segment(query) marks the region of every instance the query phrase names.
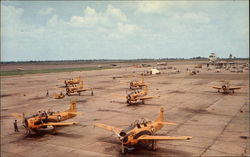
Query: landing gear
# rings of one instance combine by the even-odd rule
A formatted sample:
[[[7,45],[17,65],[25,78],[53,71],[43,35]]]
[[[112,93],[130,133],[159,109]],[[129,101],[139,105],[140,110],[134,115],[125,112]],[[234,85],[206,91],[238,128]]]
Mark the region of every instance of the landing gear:
[[[152,148],[150,148],[154,151],[157,149],[156,142],[154,139],[152,142]]]
[[[54,127],[52,131],[53,134],[56,135],[58,134],[58,132],[55,126]]]
[[[133,103],[129,100],[127,100],[127,104],[130,105]]]

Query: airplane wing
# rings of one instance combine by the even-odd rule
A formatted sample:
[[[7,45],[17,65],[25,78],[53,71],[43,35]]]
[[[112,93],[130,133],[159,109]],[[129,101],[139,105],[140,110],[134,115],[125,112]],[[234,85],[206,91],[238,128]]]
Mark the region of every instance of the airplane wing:
[[[51,122],[47,123],[43,123],[44,126],[66,126],[79,124],[77,122],[73,122],[61,123],[54,123]]]
[[[122,129],[113,127],[114,126],[111,126],[99,123],[95,123],[94,126],[104,129],[109,131],[113,131],[115,134],[119,136],[119,132],[120,133]]]
[[[219,86],[212,86],[212,88],[219,89],[223,89]]]
[[[156,122],[163,125],[178,125],[176,123],[168,122]]]
[[[82,89],[77,89],[77,92],[80,92],[90,90],[92,88],[86,88]]]
[[[145,135],[141,136],[137,139],[140,140],[188,140],[192,138],[191,136],[154,136]]]
[[[143,96],[145,97],[140,97],[137,99],[143,100],[157,98],[161,97],[159,96]]]
[[[241,89],[241,87],[229,87],[229,90],[234,90]]]

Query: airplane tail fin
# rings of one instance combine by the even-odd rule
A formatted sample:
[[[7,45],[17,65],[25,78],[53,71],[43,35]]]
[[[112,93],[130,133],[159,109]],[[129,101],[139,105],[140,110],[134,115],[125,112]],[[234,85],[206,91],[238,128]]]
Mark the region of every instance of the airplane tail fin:
[[[76,103],[76,101],[71,101],[70,107],[67,111],[66,109],[66,112],[77,112]]]
[[[148,86],[144,86],[144,88],[143,89],[147,96],[148,89]]]
[[[155,120],[155,122],[163,122],[165,118],[164,115],[164,108],[162,107],[161,106],[159,115]]]
[[[80,88],[83,88],[83,81],[81,81],[80,84]]]

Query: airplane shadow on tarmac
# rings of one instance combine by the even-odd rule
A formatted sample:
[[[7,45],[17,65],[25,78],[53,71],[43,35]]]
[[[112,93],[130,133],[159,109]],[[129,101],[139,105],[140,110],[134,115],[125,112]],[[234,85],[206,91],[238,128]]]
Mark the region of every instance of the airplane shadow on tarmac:
[[[204,91],[204,93],[218,95],[218,94],[232,96],[246,96],[246,93],[242,92],[238,92],[232,93],[233,92],[225,93],[214,91]]]
[[[116,144],[117,146],[112,145],[112,146],[105,148],[105,151],[109,152],[112,151],[117,151],[119,154],[119,156],[139,156],[137,155],[144,156],[154,156],[171,155],[186,156],[190,156],[193,154],[184,151],[171,149],[164,148],[160,147],[155,151],[151,150],[150,144],[141,143],[136,145],[135,145],[134,149],[133,149],[125,154],[122,154],[121,151],[121,143],[116,139],[110,136],[108,137],[102,137],[98,138],[98,141],[106,142],[107,143]]]

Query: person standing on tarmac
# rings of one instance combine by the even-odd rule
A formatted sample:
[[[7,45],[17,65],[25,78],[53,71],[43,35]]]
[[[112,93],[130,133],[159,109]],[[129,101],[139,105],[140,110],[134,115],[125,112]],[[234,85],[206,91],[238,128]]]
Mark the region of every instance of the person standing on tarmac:
[[[13,122],[14,127],[14,131],[17,132],[19,132],[17,124],[17,120],[15,120],[14,124]]]

